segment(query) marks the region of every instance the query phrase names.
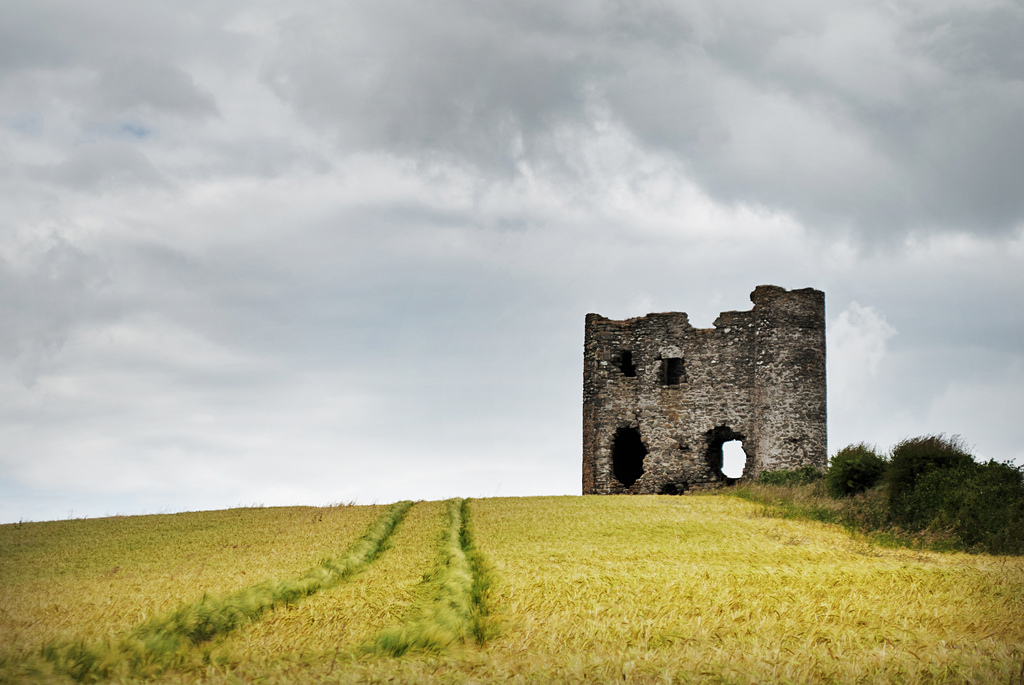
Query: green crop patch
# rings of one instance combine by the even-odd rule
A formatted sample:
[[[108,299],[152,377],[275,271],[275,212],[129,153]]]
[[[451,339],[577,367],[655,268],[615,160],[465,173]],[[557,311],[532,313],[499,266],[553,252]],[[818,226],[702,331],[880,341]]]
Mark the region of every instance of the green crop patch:
[[[439,539],[436,566],[424,580],[426,590],[424,603],[414,609],[405,624],[382,631],[367,647],[367,651],[374,651],[393,656],[401,656],[411,650],[439,652],[451,646],[471,641],[481,644],[491,633],[488,620],[489,591],[493,583],[493,573],[484,556],[475,545],[469,510],[469,500],[452,499],[446,502],[446,521]]]

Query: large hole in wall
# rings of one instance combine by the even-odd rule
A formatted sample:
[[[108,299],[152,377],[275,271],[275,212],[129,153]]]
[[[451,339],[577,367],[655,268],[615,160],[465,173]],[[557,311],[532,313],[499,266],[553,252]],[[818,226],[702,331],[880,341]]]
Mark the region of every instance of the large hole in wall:
[[[725,426],[721,426],[708,432],[708,443],[707,460],[709,465],[718,478],[725,480],[734,480],[741,477],[746,464],[747,456],[742,447],[744,436]]]
[[[746,455],[739,440],[726,441],[722,444],[723,460],[721,470],[723,474],[726,478],[737,479],[742,476],[746,463]]]
[[[642,441],[639,433],[636,429],[629,427],[623,427],[618,429],[614,437],[612,451],[612,464],[614,477],[625,487],[630,487],[644,474],[643,461],[647,454],[647,450]]]

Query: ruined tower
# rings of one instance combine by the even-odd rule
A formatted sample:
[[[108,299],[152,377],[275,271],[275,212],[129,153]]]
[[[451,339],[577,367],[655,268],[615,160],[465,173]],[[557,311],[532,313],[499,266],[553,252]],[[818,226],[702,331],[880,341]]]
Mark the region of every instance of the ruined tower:
[[[824,293],[812,288],[788,291],[779,286],[760,285],[750,294],[753,310],[722,312],[709,330],[690,326],[686,313],[656,313],[619,322],[588,313],[585,328],[583,420],[583,494],[673,493],[712,488],[729,480],[722,472],[722,444],[738,439],[747,458],[742,478],[755,477],[762,471],[811,465],[823,468],[827,465]]]

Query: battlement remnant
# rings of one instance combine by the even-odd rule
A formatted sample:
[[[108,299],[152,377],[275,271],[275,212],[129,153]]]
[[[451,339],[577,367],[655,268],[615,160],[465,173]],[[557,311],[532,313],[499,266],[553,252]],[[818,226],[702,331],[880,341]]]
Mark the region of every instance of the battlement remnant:
[[[742,478],[755,478],[763,471],[812,465],[823,469],[827,466],[825,337],[824,292],[810,288],[788,291],[778,286],[760,285],[751,294],[753,310],[722,312],[709,330],[691,327],[686,313],[668,311],[617,322],[592,313],[586,316],[584,361],[582,482],[584,494],[675,494],[718,487],[732,481],[722,471],[722,444],[738,439],[747,458]]]

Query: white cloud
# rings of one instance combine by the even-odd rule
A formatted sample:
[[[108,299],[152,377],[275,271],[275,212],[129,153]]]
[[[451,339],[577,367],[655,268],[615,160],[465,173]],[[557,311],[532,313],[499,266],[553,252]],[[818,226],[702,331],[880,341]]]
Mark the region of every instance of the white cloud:
[[[853,301],[832,323],[827,331],[828,351],[828,380],[831,400],[841,405],[851,405],[864,399],[863,394],[869,391],[872,379],[877,376],[881,364],[886,354],[887,343],[898,331],[870,306],[863,306]]]

